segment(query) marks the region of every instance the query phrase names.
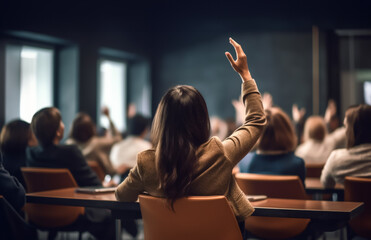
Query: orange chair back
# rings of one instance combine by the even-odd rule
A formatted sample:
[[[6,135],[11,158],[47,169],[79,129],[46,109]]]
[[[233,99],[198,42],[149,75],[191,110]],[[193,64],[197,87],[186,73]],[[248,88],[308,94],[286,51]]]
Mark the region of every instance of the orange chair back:
[[[143,195],[139,195],[139,201],[143,220],[144,236],[145,240],[171,240],[175,239],[180,240],[203,240],[207,239],[220,240],[242,240],[242,236],[236,219],[232,210],[224,196],[195,196],[178,199],[174,204],[174,212],[170,207],[166,199]]]
[[[238,173],[236,176],[236,181],[243,192],[248,195],[266,195],[271,198],[307,199],[308,198],[301,180],[298,176],[285,176],[242,173]],[[262,217],[252,216],[245,221],[245,227],[247,231],[260,238],[269,239],[282,239],[291,238],[300,235],[307,227],[310,220],[308,219]]]
[[[105,177],[105,173],[103,169],[99,164],[97,161],[90,160],[86,162],[88,163],[88,164],[97,175],[98,177],[101,181],[104,181]]]
[[[300,199],[309,199],[305,191],[303,184],[298,176],[267,175],[259,174],[242,173],[238,173],[236,176],[236,180],[239,186],[244,193],[248,195],[266,195],[271,198],[277,198]]]
[[[365,202],[364,209],[362,213],[358,216],[351,220],[350,220],[349,224],[353,231],[358,235],[367,239],[371,238],[371,182],[371,178],[349,177],[345,177],[344,186],[344,197],[345,201]]]
[[[72,223],[82,214],[84,214],[84,207],[76,207],[53,205],[27,203],[25,207],[26,213],[30,221],[38,226],[50,228],[66,226]],[[74,187],[78,186],[70,171],[67,169],[35,168],[23,167],[21,170],[27,186],[28,192],[37,192],[57,189]]]
[[[306,177],[311,178],[320,178],[321,176],[322,170],[324,166],[324,163],[307,163],[306,165],[305,163],[306,171]]]

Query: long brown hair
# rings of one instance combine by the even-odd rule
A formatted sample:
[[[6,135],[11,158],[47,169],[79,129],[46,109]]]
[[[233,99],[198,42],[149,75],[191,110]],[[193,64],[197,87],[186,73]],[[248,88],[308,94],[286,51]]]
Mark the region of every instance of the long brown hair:
[[[367,143],[371,143],[371,124],[370,126],[371,118],[371,106],[364,104],[362,104],[356,107],[350,107],[346,112],[346,125],[347,147],[348,149],[359,145]]]
[[[161,187],[164,191],[164,195],[169,199],[172,205],[176,199],[187,195],[188,190],[193,177],[194,170],[197,165],[196,151],[199,146],[207,141],[210,135],[210,125],[207,107],[204,99],[200,93],[192,86],[181,85],[171,88],[162,98],[156,112],[153,123],[152,130],[153,143],[156,150],[155,157],[156,165],[159,175]]]

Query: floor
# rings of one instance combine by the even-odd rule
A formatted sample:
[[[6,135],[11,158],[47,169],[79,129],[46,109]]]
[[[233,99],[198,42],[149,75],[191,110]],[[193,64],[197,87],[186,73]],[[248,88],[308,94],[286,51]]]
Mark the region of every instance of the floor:
[[[320,240],[346,240],[346,229],[342,229],[334,232],[329,232],[325,233],[325,235],[317,239]],[[143,225],[141,220],[137,220],[138,228],[139,228],[139,232],[138,237],[134,238],[123,230],[122,232],[122,236],[121,240],[143,240],[144,238],[143,229]],[[76,240],[79,238],[78,237],[77,233],[59,233],[57,236],[56,240]],[[82,235],[82,239],[85,240],[91,240],[95,239],[87,232]],[[45,232],[40,232],[39,230],[39,240],[47,240],[47,236]],[[351,239],[354,240],[368,240],[366,239],[358,237]],[[257,240],[259,239],[250,238],[247,240]],[[341,230],[343,235],[341,238]]]

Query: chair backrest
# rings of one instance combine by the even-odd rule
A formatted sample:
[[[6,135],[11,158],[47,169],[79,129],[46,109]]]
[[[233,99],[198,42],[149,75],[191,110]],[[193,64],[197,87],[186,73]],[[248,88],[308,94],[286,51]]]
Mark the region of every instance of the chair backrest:
[[[235,177],[238,184],[241,189],[245,194],[250,195],[266,195],[271,198],[277,198],[300,199],[308,199],[308,197],[303,186],[302,182],[298,176],[267,175],[263,174],[237,173]]]
[[[320,178],[322,172],[323,166],[324,168],[324,163],[307,163],[305,164],[306,170],[306,177],[313,178]]]
[[[2,239],[15,239],[13,240],[22,239],[36,239],[37,235],[36,229],[32,226],[27,223],[2,195],[0,195],[0,235]]]
[[[242,240],[242,236],[236,219],[232,210],[224,196],[194,196],[182,198],[175,201],[174,206],[174,212],[170,207],[166,199],[143,195],[139,195],[139,201],[143,220],[144,236],[145,240],[171,240],[175,239],[180,240],[202,240],[206,239],[223,240],[227,239],[232,240],[237,239]]]
[[[68,169],[46,168],[23,167],[21,170],[27,186],[28,192],[32,193],[33,192],[45,191],[50,190],[73,187],[77,187],[78,186],[74,178],[71,173]]]
[[[308,197],[303,186],[302,182],[298,176],[265,175],[261,174],[239,173],[235,177],[239,186],[244,193],[248,195],[266,195],[271,198],[307,199]],[[283,218],[273,217],[263,217],[251,216],[245,220],[245,227],[248,232],[259,238],[268,239],[283,239],[292,238],[301,234],[307,227],[310,219]]]
[[[23,167],[21,170],[27,186],[28,192],[35,192],[66,188],[76,187],[78,186],[74,178],[68,169],[40,168]],[[31,222],[41,227],[59,227],[68,225],[72,223],[85,211],[83,207],[74,207],[54,205],[36,204],[27,203],[25,209],[28,217]]]
[[[90,160],[86,162],[88,163],[88,164],[97,175],[98,177],[101,181],[104,181],[105,177],[105,173],[103,169],[99,164],[97,161]]]
[[[345,201],[365,202],[364,209],[362,213],[358,216],[351,220],[349,223],[353,231],[359,236],[367,238],[371,238],[371,182],[371,178],[349,177],[345,177],[344,186],[344,197]]]

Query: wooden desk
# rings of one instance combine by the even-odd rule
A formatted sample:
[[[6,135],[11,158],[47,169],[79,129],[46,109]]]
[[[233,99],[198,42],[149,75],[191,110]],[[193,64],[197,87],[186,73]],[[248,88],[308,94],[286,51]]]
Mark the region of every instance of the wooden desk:
[[[334,188],[325,188],[320,181],[320,179],[318,178],[306,178],[305,181],[305,188],[307,193],[309,194],[322,193],[320,194],[333,193],[338,193],[343,194],[344,192],[344,186],[340,184],[336,184]]]
[[[355,202],[335,202],[327,201],[305,200],[281,199],[269,198],[261,201],[251,202],[255,209],[254,216],[282,217],[303,218],[309,218],[313,221],[318,223],[331,222],[331,227],[328,223],[325,227],[324,231],[333,231],[333,229],[341,226],[353,217],[358,215],[363,209],[363,203]],[[118,202],[113,193],[99,194],[90,194],[76,193],[74,188],[63,189],[34,193],[30,193],[26,194],[26,200],[30,203],[55,204],[60,205],[79,206],[101,208],[106,208],[112,210],[113,217],[117,218],[141,218],[140,208],[138,202]]]
[[[307,218],[311,219],[310,226],[310,231],[317,232],[335,231],[336,230],[346,226],[348,221],[362,212],[364,204],[359,202],[337,202],[329,201],[307,200],[282,199],[269,198],[264,200],[253,202],[252,203],[255,209],[253,216],[282,217],[303,218]]]

